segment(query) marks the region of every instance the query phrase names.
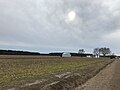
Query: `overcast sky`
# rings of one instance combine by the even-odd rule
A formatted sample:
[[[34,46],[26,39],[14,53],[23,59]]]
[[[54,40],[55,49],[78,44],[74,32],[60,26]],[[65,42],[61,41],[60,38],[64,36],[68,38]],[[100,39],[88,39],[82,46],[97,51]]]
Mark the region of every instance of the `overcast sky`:
[[[93,49],[97,47],[107,47],[111,48],[111,51],[118,54],[120,53],[120,0],[0,0],[0,49],[6,49],[27,50],[31,51],[48,52],[63,51],[74,52],[78,52],[78,49],[83,48],[84,48],[86,52],[93,52]]]

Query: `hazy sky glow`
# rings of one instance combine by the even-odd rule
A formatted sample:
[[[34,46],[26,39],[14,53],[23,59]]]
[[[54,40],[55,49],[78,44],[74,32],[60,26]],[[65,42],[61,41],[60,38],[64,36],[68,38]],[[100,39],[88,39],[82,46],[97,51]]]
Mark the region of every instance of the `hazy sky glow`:
[[[112,51],[119,54],[120,52],[120,20],[120,0],[0,0],[0,48],[3,49],[11,49],[24,50],[35,51],[44,52],[65,51],[70,51],[77,52],[79,48],[83,48],[88,52],[92,52],[95,47],[110,47]]]

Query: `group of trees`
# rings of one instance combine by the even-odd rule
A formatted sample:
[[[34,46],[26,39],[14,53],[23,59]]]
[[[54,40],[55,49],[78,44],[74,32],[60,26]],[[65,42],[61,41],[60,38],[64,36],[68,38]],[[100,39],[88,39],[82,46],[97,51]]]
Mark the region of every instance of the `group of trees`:
[[[98,56],[103,55],[105,58],[106,55],[111,53],[111,52],[110,48],[103,47],[105,48],[95,48],[93,52],[94,54],[94,55]]]
[[[85,52],[85,50],[83,49],[79,49],[78,54],[84,54]]]
[[[107,55],[111,53],[111,52],[110,48],[102,47],[104,48],[95,48],[93,52],[94,55],[98,57],[101,55],[105,57]],[[85,52],[85,50],[83,49],[79,49],[78,53],[80,54],[84,54]]]

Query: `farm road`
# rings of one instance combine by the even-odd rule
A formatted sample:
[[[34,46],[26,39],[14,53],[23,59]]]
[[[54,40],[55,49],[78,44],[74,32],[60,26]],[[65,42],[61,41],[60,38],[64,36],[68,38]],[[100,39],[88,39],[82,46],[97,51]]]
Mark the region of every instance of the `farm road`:
[[[87,81],[86,83],[79,87],[74,90],[120,90],[120,61],[118,60],[117,60],[115,61],[111,64],[106,67],[106,68],[101,71],[94,77]]]

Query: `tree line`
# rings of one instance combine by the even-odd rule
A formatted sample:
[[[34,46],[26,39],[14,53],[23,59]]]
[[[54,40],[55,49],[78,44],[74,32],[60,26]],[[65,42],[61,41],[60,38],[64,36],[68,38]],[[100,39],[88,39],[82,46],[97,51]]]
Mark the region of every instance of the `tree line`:
[[[111,53],[111,52],[110,48],[104,47],[100,48],[94,48],[93,53],[93,55],[97,56],[101,56],[105,57],[106,55],[110,55]],[[84,54],[85,52],[85,50],[83,49],[79,49],[78,53],[80,54]]]
[[[36,52],[31,52],[25,51],[21,51],[9,50],[0,50],[0,55],[40,55],[40,53]]]
[[[111,55],[111,51],[110,48],[104,47],[100,48],[94,48],[93,52],[94,53],[90,54],[85,53],[85,50],[83,49],[79,49],[78,53],[69,53],[73,56],[79,56],[84,57],[89,56],[93,56],[93,55],[98,57],[101,56],[106,57],[106,55]],[[42,54],[38,52],[34,52],[22,51],[8,50],[0,50],[0,55],[35,55],[48,56],[61,56],[64,52],[53,53],[43,54]]]

